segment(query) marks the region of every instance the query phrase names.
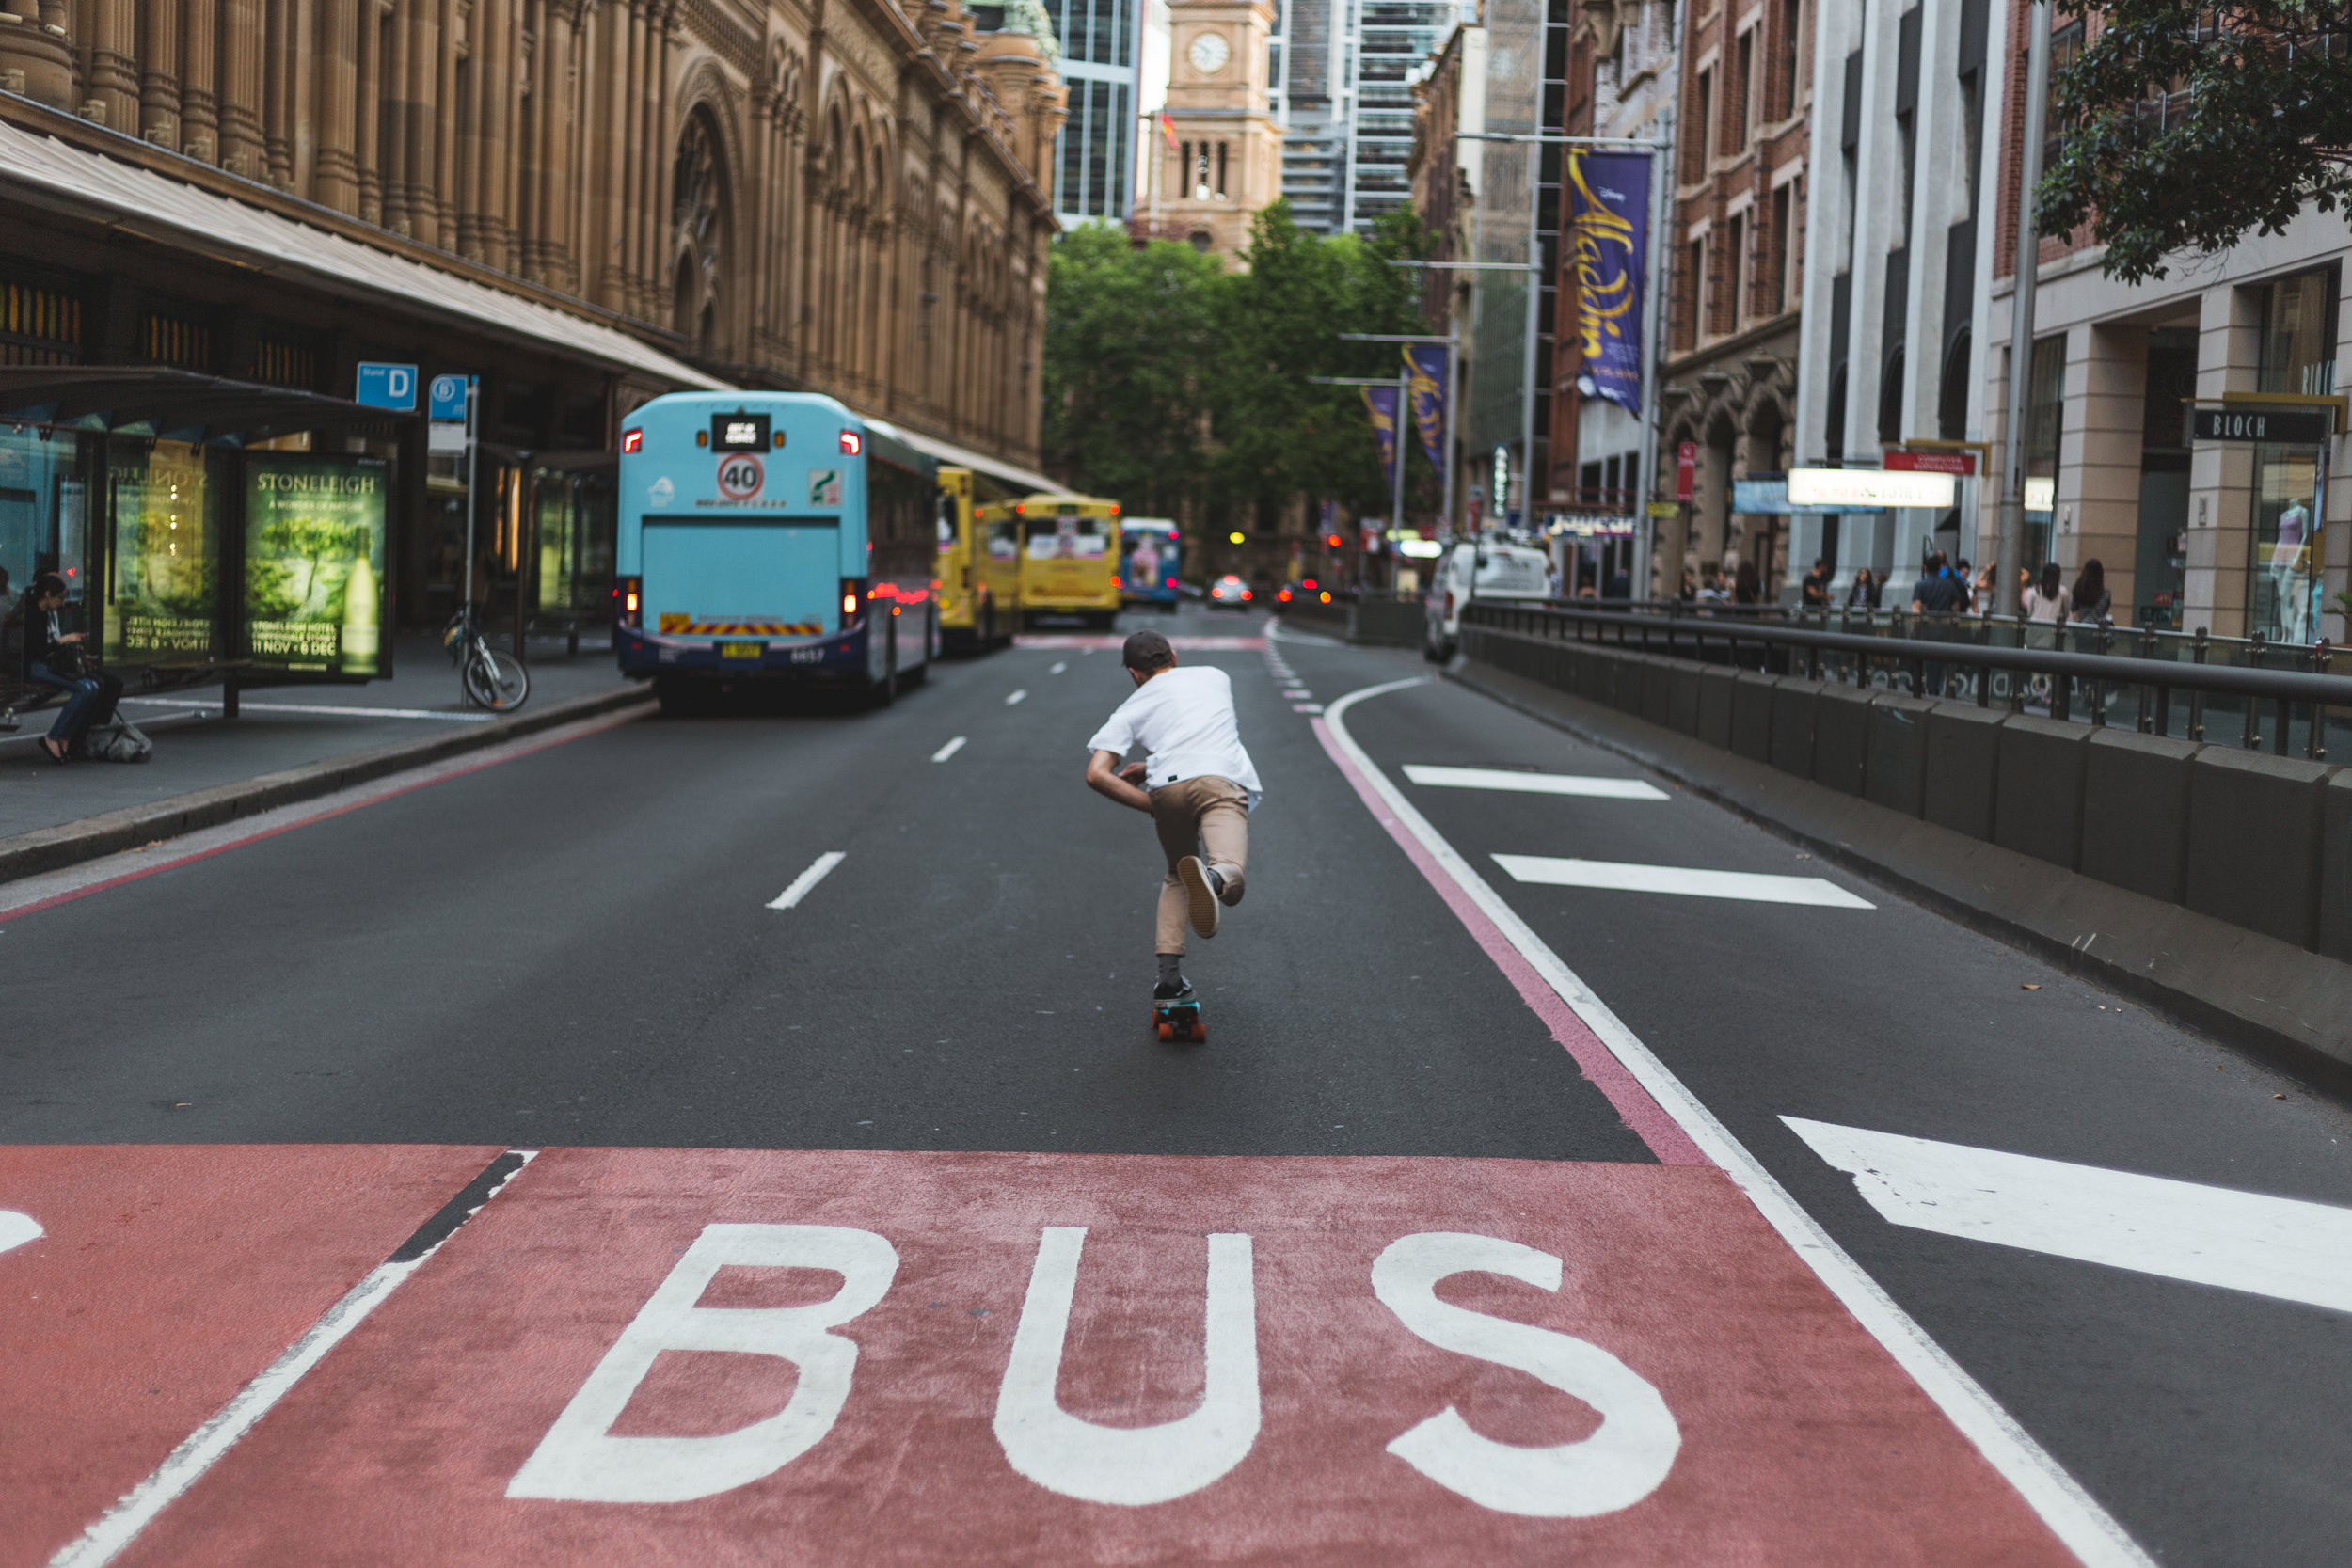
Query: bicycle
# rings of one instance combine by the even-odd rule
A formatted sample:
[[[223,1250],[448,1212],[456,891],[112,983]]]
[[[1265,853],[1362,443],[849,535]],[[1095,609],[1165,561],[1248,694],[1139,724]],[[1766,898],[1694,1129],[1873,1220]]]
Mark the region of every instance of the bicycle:
[[[519,658],[492,650],[479,629],[472,605],[462,606],[445,629],[443,642],[459,673],[465,696],[470,704],[496,713],[508,713],[519,708],[527,700],[531,685],[528,670]]]

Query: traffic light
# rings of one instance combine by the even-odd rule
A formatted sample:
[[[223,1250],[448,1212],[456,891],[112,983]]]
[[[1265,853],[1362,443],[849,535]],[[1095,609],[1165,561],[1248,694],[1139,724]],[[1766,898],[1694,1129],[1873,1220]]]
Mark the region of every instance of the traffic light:
[[[1246,535],[1240,531],[1233,531],[1229,533],[1229,544],[1239,545],[1246,543]]]
[[[1335,549],[1342,547],[1343,543],[1342,536],[1337,533],[1331,533],[1326,537],[1326,543],[1328,547]]]

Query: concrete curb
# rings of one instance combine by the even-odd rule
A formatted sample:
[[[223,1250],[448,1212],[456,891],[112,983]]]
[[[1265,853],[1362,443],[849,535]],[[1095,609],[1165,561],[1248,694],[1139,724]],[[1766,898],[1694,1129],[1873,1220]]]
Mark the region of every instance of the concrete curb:
[[[1457,657],[1445,678],[1661,774],[1697,795],[1908,898],[2201,1030],[2337,1095],[2352,1094],[2352,965],[1855,798],[1492,666]]]
[[[331,793],[389,775],[580,720],[655,701],[649,686],[636,685],[554,704],[522,715],[329,759],[0,840],[0,883],[47,872]]]

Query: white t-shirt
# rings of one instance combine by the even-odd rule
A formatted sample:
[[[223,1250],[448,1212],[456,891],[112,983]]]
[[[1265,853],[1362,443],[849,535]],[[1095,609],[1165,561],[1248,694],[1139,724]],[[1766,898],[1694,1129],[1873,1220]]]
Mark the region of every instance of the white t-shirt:
[[[1148,790],[1200,776],[1225,777],[1247,791],[1253,811],[1263,793],[1253,766],[1239,738],[1230,678],[1222,669],[1205,665],[1168,669],[1140,685],[1088,743],[1089,753],[1102,750],[1122,757],[1138,743],[1148,752],[1143,787]]]

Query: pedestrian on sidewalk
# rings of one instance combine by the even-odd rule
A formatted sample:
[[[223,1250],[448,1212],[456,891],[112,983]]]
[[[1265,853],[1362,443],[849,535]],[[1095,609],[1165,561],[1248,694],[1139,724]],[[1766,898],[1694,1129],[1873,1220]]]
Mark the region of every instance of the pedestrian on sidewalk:
[[[4,641],[18,654],[17,675],[24,683],[68,693],[50,732],[40,743],[51,761],[61,764],[79,752],[91,726],[111,721],[124,685],[119,677],[96,669],[87,656],[84,632],[63,632],[60,622],[68,595],[63,578],[53,572],[38,573],[7,618]]]
[[[1248,819],[1262,795],[1259,780],[1238,734],[1230,677],[1215,666],[1182,669],[1166,636],[1146,629],[1126,638],[1121,662],[1136,689],[1089,741],[1086,781],[1098,794],[1152,816],[1167,865],[1156,911],[1157,1000],[1191,1000],[1192,990],[1182,973],[1186,922],[1203,939],[1218,933],[1221,909],[1237,905],[1243,896],[1248,852]],[[1128,752],[1140,744],[1146,760],[1120,766]]]

